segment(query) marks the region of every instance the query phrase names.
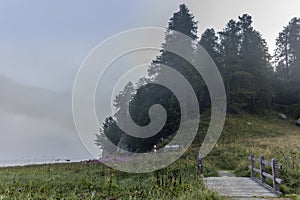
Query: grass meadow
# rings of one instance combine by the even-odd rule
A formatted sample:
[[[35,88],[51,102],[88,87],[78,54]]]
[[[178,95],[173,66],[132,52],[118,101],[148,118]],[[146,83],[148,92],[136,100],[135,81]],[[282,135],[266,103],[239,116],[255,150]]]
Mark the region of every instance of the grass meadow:
[[[0,199],[122,199],[216,199],[223,199],[217,193],[207,190],[201,181],[199,181],[197,175],[196,160],[199,150],[199,146],[208,126],[209,118],[207,115],[203,115],[198,134],[194,142],[187,152],[178,160],[167,168],[154,172],[142,174],[131,174],[114,170],[109,168],[102,164],[94,162],[85,162],[75,163],[34,165],[18,167],[8,167],[0,168]],[[300,127],[295,126],[294,120],[282,120],[277,117],[275,112],[264,116],[255,116],[247,114],[237,115],[228,115],[222,135],[212,152],[203,160],[204,164],[204,172],[205,176],[217,176],[217,170],[229,170],[238,176],[250,176],[248,156],[252,153],[257,157],[264,155],[267,160],[276,157],[283,166],[283,168],[280,172],[280,177],[284,179],[281,190],[286,198],[299,199],[300,189]]]

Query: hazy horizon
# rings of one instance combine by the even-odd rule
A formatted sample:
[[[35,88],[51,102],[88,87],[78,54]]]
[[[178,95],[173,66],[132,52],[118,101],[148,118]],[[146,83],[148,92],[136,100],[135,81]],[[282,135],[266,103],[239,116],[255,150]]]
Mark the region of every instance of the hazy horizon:
[[[75,77],[80,65],[91,50],[99,43],[111,36],[125,30],[141,27],[166,27],[174,12],[178,11],[179,4],[186,3],[194,17],[199,22],[198,27],[199,38],[206,28],[213,28],[220,32],[231,18],[237,20],[240,15],[247,13],[253,17],[253,25],[267,41],[271,55],[275,48],[275,39],[292,17],[300,17],[300,2],[295,0],[274,3],[274,1],[268,0],[262,2],[257,0],[245,2],[232,0],[226,1],[198,1],[194,0],[184,1],[179,0],[162,2],[157,0],[143,2],[136,0],[128,2],[90,1],[86,4],[79,1],[43,1],[33,0],[24,2],[14,1],[0,1],[0,21],[2,25],[0,35],[0,81],[1,85],[0,102],[0,162],[10,160],[61,159],[90,159],[91,155],[84,148],[76,132],[72,116],[72,91]],[[107,116],[104,112],[101,117]]]

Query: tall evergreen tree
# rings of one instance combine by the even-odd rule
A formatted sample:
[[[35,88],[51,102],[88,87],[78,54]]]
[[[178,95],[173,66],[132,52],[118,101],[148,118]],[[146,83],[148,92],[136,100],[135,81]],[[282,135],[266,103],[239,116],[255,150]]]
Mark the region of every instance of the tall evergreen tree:
[[[223,63],[225,68],[230,71],[231,70],[227,68],[230,68],[234,66],[240,65],[239,54],[240,45],[241,39],[240,30],[241,30],[236,21],[232,20],[230,20],[224,29],[220,32],[219,31],[221,42],[221,49],[220,49],[222,56],[222,61]]]
[[[206,29],[202,35],[201,34],[201,38],[199,42],[199,43],[207,52],[212,58],[217,65],[218,67],[220,64],[220,46],[218,42],[218,37],[214,29]]]
[[[277,47],[275,53],[276,70],[277,74],[278,77],[283,80],[288,80],[290,76],[291,72],[290,71],[290,66],[289,62],[290,60],[289,53],[290,55],[288,36],[288,29],[286,26],[283,31],[279,33],[279,35],[277,39],[276,40],[276,45]]]
[[[136,92],[132,92],[132,85],[130,85],[116,97],[115,106],[120,110],[122,110],[124,106],[129,106],[130,114],[133,120],[140,126],[144,126],[150,123],[150,119],[148,113],[150,107],[154,104],[160,104],[166,109],[167,115],[167,120],[162,130],[154,136],[146,139],[138,138],[128,135],[117,128],[106,128],[112,126],[116,126],[116,123],[109,117],[104,124],[101,133],[107,136],[115,135],[116,134],[109,131],[114,131],[119,133],[116,138],[118,138],[119,148],[123,148],[132,152],[145,152],[151,150],[154,144],[157,144],[161,138],[166,138],[176,133],[180,119],[180,109],[179,102],[171,91],[165,87],[154,84],[148,84],[140,87]],[[161,64],[163,64],[173,68],[186,77],[187,80],[191,83],[193,88],[201,90],[203,86],[199,86],[200,80],[201,78],[197,71],[184,59],[166,50],[170,45],[178,42],[177,38],[178,36],[177,32],[184,34],[195,40],[197,39],[197,22],[194,21],[194,16],[189,11],[186,5],[182,4],[178,12],[174,13],[173,17],[169,21],[167,30],[165,34],[165,41],[162,45],[162,48],[158,57],[153,61],[148,70],[149,75],[151,79],[160,79],[161,68]],[[187,44],[186,42],[178,45],[188,45],[184,47],[191,49],[191,53],[195,51],[193,43]],[[128,93],[133,94],[132,98],[130,98],[129,105],[122,101],[127,98]],[[96,144],[101,145],[101,135],[97,136]],[[121,146],[119,145],[125,143],[127,144]],[[144,80],[139,81],[144,83]],[[118,116],[115,116],[117,121]]]
[[[293,71],[297,71],[300,65],[300,18],[294,18],[289,22],[288,26],[284,27],[283,31],[279,33],[279,35],[277,39],[276,40],[276,45],[277,47],[275,53],[275,58],[277,73],[279,77],[283,80],[289,80],[292,75],[296,75],[298,73],[293,73]]]
[[[174,13],[172,18],[171,18],[167,28],[170,30],[174,30],[192,38],[193,39],[197,39],[197,23],[194,19],[194,17],[190,12],[188,8],[185,4],[181,4],[179,7],[180,10],[178,12]]]
[[[276,95],[275,103],[279,104],[281,108],[286,106],[290,107],[290,113],[300,118],[300,18],[293,18],[286,27],[285,26],[281,32],[276,40],[276,47],[274,58],[275,56],[276,72],[277,78],[274,84]]]
[[[241,104],[235,100],[239,98],[236,92],[236,85],[235,80],[236,80],[235,76],[235,72],[240,71],[241,69],[241,61],[239,56],[239,52],[241,40],[240,30],[241,30],[236,21],[230,20],[227,24],[225,28],[219,33],[220,37],[220,46],[221,60],[223,71],[223,79],[225,84],[227,96],[228,108],[228,112],[238,112],[240,105],[235,104]]]
[[[239,109],[245,109],[252,112],[259,112],[265,107],[270,105],[272,98],[272,90],[270,80],[272,72],[271,66],[269,63],[269,58],[268,49],[265,40],[261,37],[260,33],[253,29],[251,16],[246,14],[240,17],[238,22],[230,20],[225,29],[221,32],[220,31],[222,60],[224,67],[224,73],[223,77],[225,82],[229,106],[229,110],[235,111]]]
[[[252,17],[246,14],[239,17],[238,21],[230,20],[222,31],[217,34],[214,29],[206,29],[198,41],[197,32],[197,23],[187,7],[183,3],[170,20],[165,35],[165,40],[157,57],[150,65],[148,71],[149,79],[142,78],[137,82],[137,91],[132,83],[128,83],[122,92],[116,96],[114,104],[117,109],[117,114],[106,119],[96,137],[96,144],[102,148],[107,146],[108,141],[103,138],[104,134],[113,143],[118,146],[108,149],[110,153],[119,149],[128,150],[134,152],[147,152],[163,138],[172,137],[177,130],[180,121],[181,111],[177,98],[168,88],[155,84],[148,84],[150,79],[159,80],[163,78],[162,65],[167,65],[180,73],[188,80],[196,94],[201,108],[206,108],[210,106],[209,93],[201,76],[186,60],[166,50],[174,43],[179,46],[189,50],[195,56],[197,52],[195,45],[196,41],[203,46],[213,59],[221,72],[225,84],[229,111],[237,112],[241,110],[258,113],[262,112],[266,108],[270,107],[271,103],[279,104],[286,108],[296,117],[300,117],[300,18],[293,18],[279,35],[276,41],[277,48],[275,54],[276,74],[271,66],[267,45],[260,33],[252,27]],[[124,115],[130,115],[137,125],[146,126],[151,122],[148,114],[150,107],[155,104],[163,105],[167,113],[167,121],[159,133],[149,138],[144,139],[131,136],[123,132],[117,125],[118,119],[127,116],[120,116],[121,111],[129,106],[129,111]],[[191,37],[194,41],[190,43],[185,42],[181,44],[178,43],[178,32]],[[275,100],[273,92],[275,88]]]
[[[206,29],[202,35],[201,36],[199,43],[207,52],[211,57],[214,61],[218,68],[222,75],[224,73],[224,69],[221,67],[223,67],[221,63],[220,45],[218,41],[218,37],[216,34],[215,30],[211,28],[212,29]],[[199,85],[203,85],[203,87],[202,91],[197,91],[201,94],[200,103],[201,108],[207,108],[211,105],[209,92],[207,86],[203,83],[200,84],[200,81],[199,84]]]
[[[110,116],[106,118],[104,122],[100,128],[100,133],[96,135],[95,144],[100,147],[104,151],[103,154],[110,154],[115,151],[118,150],[116,146],[120,146],[120,141],[125,133],[120,129],[118,125],[116,120],[121,117],[128,117],[124,115],[123,109],[129,107],[130,103],[135,92],[135,90],[132,82],[128,82],[130,83],[127,83],[123,90],[116,96],[114,101],[114,105],[117,110],[115,116]],[[115,145],[110,145],[110,142]],[[124,147],[122,148],[126,149],[128,148]],[[125,113],[125,114],[129,114],[130,113]]]
[[[242,70],[251,74],[252,78],[253,76],[254,89],[251,96],[249,96],[248,102],[247,109],[252,112],[261,112],[265,108],[270,106],[273,96],[273,92],[271,84],[271,79],[273,71],[270,62],[269,64],[270,57],[267,46],[266,41],[262,38],[261,34],[252,27],[252,20],[251,16],[245,14],[239,18],[239,24],[241,28],[241,36],[240,57],[242,61]]]

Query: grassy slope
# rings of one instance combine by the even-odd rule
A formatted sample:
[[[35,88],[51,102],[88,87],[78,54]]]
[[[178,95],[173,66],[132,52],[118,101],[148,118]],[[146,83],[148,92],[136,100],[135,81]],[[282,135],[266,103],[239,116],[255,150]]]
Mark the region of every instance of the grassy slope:
[[[292,193],[300,194],[300,127],[296,127],[294,120],[289,120],[285,121],[278,118],[275,113],[264,116],[243,115],[241,116],[227,116],[226,124],[218,144],[206,159],[215,167],[222,169],[232,170],[238,176],[250,176],[250,171],[248,170],[249,162],[247,158],[252,152],[257,157],[264,155],[266,160],[270,160],[273,158],[277,158],[284,168],[280,171],[280,177],[284,178],[284,183],[281,188],[282,191],[287,194]]]
[[[204,116],[199,130],[199,134],[192,146],[180,159],[167,168],[158,172],[159,179],[164,179],[164,185],[162,186],[157,184],[157,173],[138,174],[137,175],[119,172],[108,168],[100,164],[84,163],[56,164],[35,166],[0,168],[0,199],[55,199],[59,198],[68,199],[146,199],[219,199],[218,195],[213,192],[206,190],[201,183],[197,180],[196,159],[199,148],[199,142],[202,138],[208,124],[208,117]],[[233,170],[238,176],[245,176],[249,175],[247,156],[251,153],[255,153],[256,156],[263,155],[269,160],[273,157],[277,157],[283,165],[284,169],[281,175],[285,180],[282,190],[286,193],[299,193],[300,169],[299,163],[300,151],[300,128],[295,126],[292,122],[279,120],[275,115],[261,116],[253,116],[244,114],[237,116],[227,116],[225,127],[222,135],[217,145],[211,153],[204,159],[205,171],[205,176],[216,176],[217,170],[222,169]]]
[[[219,199],[218,195],[211,191],[207,191],[197,179],[194,167],[189,162],[183,163],[178,162],[174,164],[167,169],[160,171],[158,175],[160,179],[164,177],[165,184],[162,187],[157,185],[156,173],[140,174],[130,174],[115,171],[106,167],[101,164],[89,163],[54,164],[20,167],[4,168],[0,169],[0,199],[80,199],[78,198],[86,199],[196,199],[200,197],[202,199]],[[169,181],[169,176],[172,176],[172,185]],[[181,183],[178,183],[181,175]]]

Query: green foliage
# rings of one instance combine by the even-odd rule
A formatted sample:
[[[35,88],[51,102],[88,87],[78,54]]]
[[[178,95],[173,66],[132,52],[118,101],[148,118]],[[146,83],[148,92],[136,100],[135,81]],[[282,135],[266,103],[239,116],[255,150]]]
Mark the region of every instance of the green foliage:
[[[179,102],[171,92],[166,88],[162,86],[153,84],[148,84],[148,85],[140,87],[137,91],[136,95],[133,98],[130,107],[130,112],[133,119],[138,125],[143,126],[147,125],[151,122],[148,114],[150,107],[154,104],[159,104],[166,108],[167,116],[167,120],[162,130],[154,136],[144,139],[140,138],[136,138],[128,135],[126,137],[126,141],[130,146],[129,150],[133,152],[144,152],[152,150],[154,144],[157,144],[161,138],[167,138],[176,132],[178,128],[180,117]]]
[[[130,82],[116,98],[115,105],[118,111],[114,118],[109,118],[105,121],[101,130],[96,139],[96,144],[101,147],[106,141],[101,141],[105,134],[109,138],[114,138],[113,143],[118,145],[121,148],[133,152],[143,152],[152,151],[153,145],[158,144],[161,138],[167,138],[173,135],[178,130],[180,119],[180,107],[178,101],[174,95],[170,90],[161,86],[153,84],[138,84],[140,87],[135,90]],[[170,45],[176,43],[178,32],[182,33],[194,39],[197,39],[197,24],[194,20],[194,16],[190,13],[188,8],[184,5],[180,5],[179,11],[175,13],[169,22],[165,37],[165,41],[162,45],[161,53],[153,62],[149,68],[149,75],[151,79],[158,79],[156,80],[162,79],[160,65],[164,64],[173,68],[183,75],[191,84],[199,100],[201,98],[204,85],[201,77],[195,69],[184,59],[166,50]],[[146,139],[138,138],[129,135],[118,129],[116,121],[119,122],[131,115],[136,124],[143,126],[150,124],[150,119],[148,115],[149,109],[153,104],[160,104],[166,109],[167,115],[167,120],[165,125],[159,133],[152,137]],[[195,52],[194,44],[188,44],[177,44],[180,45],[189,45],[185,47],[191,50],[191,52]],[[147,80],[141,79],[139,82],[147,83]],[[122,112],[129,107],[129,112]],[[195,109],[190,107],[187,109]],[[112,128],[106,128],[110,126]]]
[[[289,121],[285,122],[275,119],[273,115],[268,115],[269,109],[274,108],[285,112],[296,118],[300,117],[300,18],[293,18],[280,34],[277,40],[277,49],[274,56],[275,60],[276,71],[273,70],[266,42],[258,31],[252,27],[252,17],[246,14],[239,17],[237,21],[230,20],[221,32],[216,33],[214,29],[207,29],[198,41],[196,21],[185,5],[180,5],[180,10],[173,15],[169,22],[160,54],[150,65],[148,71],[150,78],[159,80],[161,76],[161,64],[169,66],[181,73],[190,83],[196,93],[202,112],[206,113],[210,105],[209,93],[205,84],[201,77],[186,60],[166,51],[169,45],[176,42],[177,35],[173,30],[180,32],[189,36],[205,48],[217,65],[223,78],[226,89],[228,106],[228,111],[239,115],[227,117],[225,128],[218,144],[205,160],[206,164],[205,174],[216,177],[218,168],[232,170],[239,176],[249,176],[247,157],[252,153],[259,155],[264,154],[266,158],[277,157],[281,163],[292,167],[288,167],[281,173],[286,181],[282,187],[285,193],[294,193],[299,192],[299,152],[299,146],[293,142],[300,139],[293,137],[299,133],[299,128]],[[166,88],[160,86],[140,83],[147,83],[147,79],[143,78],[138,83],[139,88],[132,91],[132,87],[126,87],[121,94],[116,97],[116,107],[121,110],[128,105],[131,116],[138,125],[144,126],[150,123],[148,113],[150,106],[156,103],[163,105],[167,112],[167,121],[163,129],[155,136],[145,139],[140,139],[128,136],[115,127],[114,118],[110,118],[104,123],[102,132],[119,142],[121,137],[125,135],[127,148],[132,151],[145,152],[151,150],[154,143],[161,147],[170,140],[178,128],[180,116],[180,108],[176,97]],[[189,160],[198,154],[195,150],[203,140],[209,123],[209,116],[199,124],[199,132],[190,150],[181,158]],[[188,44],[187,48],[196,54],[197,50],[194,44]],[[122,98],[128,100],[128,94],[132,94],[126,104],[120,103]],[[279,141],[284,139],[288,143],[293,143],[294,145],[287,146]],[[165,139],[164,143],[159,144],[161,136]],[[260,116],[253,116],[245,113],[260,114]],[[296,150],[295,158],[291,148]],[[170,194],[175,192],[171,189]],[[287,137],[291,133],[291,138]],[[165,198],[169,198],[168,194]]]
[[[275,61],[277,65],[277,73],[280,79],[287,80],[288,80],[293,77],[299,80],[299,73],[300,53],[300,43],[299,39],[300,31],[300,18],[293,18],[286,27],[284,27],[283,31],[279,33],[279,35],[276,41],[277,48],[275,54]]]
[[[207,52],[212,58],[217,65],[218,66],[220,67],[221,63],[220,45],[218,41],[219,38],[218,37],[214,29],[206,29],[204,33],[201,36],[199,43]],[[222,71],[222,68],[219,68],[220,71]]]
[[[295,104],[289,107],[289,113],[294,117],[297,119],[299,119],[300,117],[300,103],[296,103],[298,104]]]
[[[100,134],[96,134],[96,138],[95,143],[97,145],[101,148],[107,150],[105,151],[113,152],[117,149],[116,148],[109,145],[108,144],[109,141],[116,145],[118,145],[118,143],[121,137],[122,132],[118,127],[116,122],[112,117],[108,117],[103,124],[103,125],[100,129]],[[106,137],[103,136],[106,135]]]
[[[202,182],[198,180],[194,161],[190,160],[181,160],[158,172],[143,174],[130,174],[116,171],[107,167],[100,163],[88,162],[61,164],[35,165],[23,167],[14,167],[0,168],[0,199],[171,199],[221,199],[215,192],[209,191],[205,188]],[[157,184],[157,173],[159,173],[159,178],[164,177],[166,182],[162,185]]]
[[[299,118],[300,112],[293,109],[300,103],[300,39],[300,18],[293,18],[286,27],[284,27],[283,31],[279,33],[279,35],[276,41],[277,48],[274,56],[276,65],[276,77],[277,77],[274,81],[274,86],[276,95],[275,102],[277,104],[281,107],[287,106],[292,108],[288,109],[290,114],[295,116]]]
[[[198,99],[201,111],[205,111],[210,108],[210,99],[208,90],[202,78],[192,66],[185,59],[165,50],[172,44],[177,42],[177,34],[174,30],[182,33],[192,38],[205,48],[217,65],[223,78],[226,89],[228,108],[229,113],[239,114],[244,112],[262,114],[272,107],[288,113],[295,118],[300,116],[299,106],[300,102],[300,69],[299,65],[300,51],[299,45],[300,31],[300,22],[299,18],[293,18],[287,27],[279,34],[275,56],[277,71],[275,72],[271,66],[270,59],[266,42],[258,31],[253,28],[251,15],[245,14],[240,16],[237,21],[231,19],[221,32],[216,33],[214,29],[206,29],[198,41],[197,30],[197,23],[187,7],[183,4],[170,20],[167,29],[160,53],[148,68],[149,79],[160,79],[162,72],[160,66],[163,64],[171,67],[183,75],[189,82],[193,88]],[[161,138],[169,141],[177,130],[180,122],[180,109],[178,101],[172,92],[164,87],[147,83],[147,78],[141,78],[136,88],[132,83],[128,83],[122,92],[116,96],[115,105],[119,112],[114,116],[107,118],[96,137],[96,144],[102,148],[106,146],[107,141],[104,136],[123,149],[136,152],[144,152],[151,151],[154,144],[160,145]],[[150,119],[148,115],[149,109],[154,104],[160,104],[167,110],[167,121],[162,130],[154,136],[146,139],[136,138],[124,133],[117,125],[118,118],[126,118],[129,114],[138,125],[143,126],[150,124]],[[183,45],[192,52],[198,52],[193,43]],[[111,152],[116,151],[116,148],[104,148]],[[128,106],[130,111],[123,112]]]
[[[180,9],[178,12],[174,13],[173,17],[171,18],[169,23],[168,25],[168,29],[177,31],[182,33],[192,38],[192,39],[196,39],[197,37],[197,22],[194,21],[194,17],[190,12],[188,8],[185,4],[181,4],[179,7]]]
[[[208,191],[197,177],[196,158],[208,126],[210,118],[210,114],[205,112],[202,116],[198,134],[192,145],[182,157],[168,167],[157,172],[142,174],[132,174],[115,171],[99,163],[89,162],[62,164],[36,165],[21,167],[16,167],[0,168],[0,197],[3,199],[58,199],[135,199],[222,199],[214,192]],[[288,121],[279,120],[275,113],[270,113],[264,116],[251,115],[247,114],[233,115],[227,115],[226,123],[221,137],[212,152],[203,160],[205,176],[218,176],[217,171],[220,169],[232,170],[237,176],[250,176],[248,156],[253,153],[257,156],[264,155],[266,160],[276,157],[283,166],[283,168],[280,172],[280,177],[284,179],[284,183],[281,187],[281,191],[286,194],[299,193],[300,177],[300,148],[299,127]],[[157,182],[157,177],[165,179],[163,184]]]
[[[251,115],[247,114],[235,115],[227,115],[226,124],[220,139],[211,153],[204,159],[210,161],[210,168],[232,170],[236,176],[250,176],[248,156],[252,153],[257,157],[264,155],[266,160],[270,160],[273,158],[277,158],[283,169],[279,171],[279,175],[284,181],[281,186],[281,190],[284,194],[299,193],[300,191],[300,148],[299,127],[288,121],[279,120],[274,112],[274,114],[269,114],[262,116]]]
[[[224,30],[220,33],[221,43],[221,47],[220,51],[222,56],[223,70],[223,77],[226,88],[229,107],[229,112],[232,108],[235,110],[245,110],[254,113],[261,113],[266,108],[270,106],[273,95],[271,83],[272,72],[269,61],[269,56],[266,43],[259,32],[253,29],[251,16],[246,14],[240,17],[239,16],[239,21],[230,20]]]

